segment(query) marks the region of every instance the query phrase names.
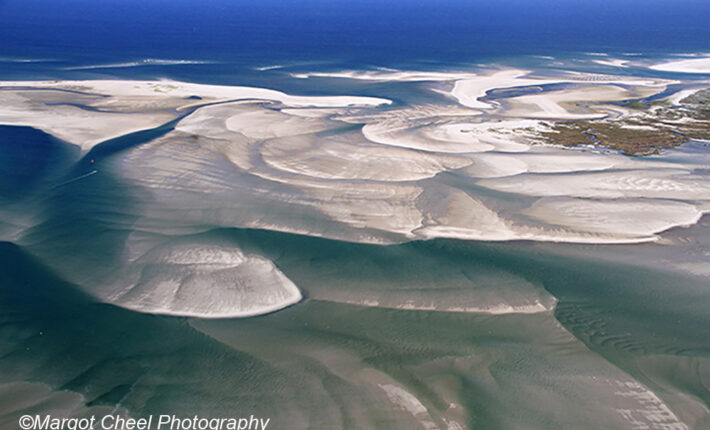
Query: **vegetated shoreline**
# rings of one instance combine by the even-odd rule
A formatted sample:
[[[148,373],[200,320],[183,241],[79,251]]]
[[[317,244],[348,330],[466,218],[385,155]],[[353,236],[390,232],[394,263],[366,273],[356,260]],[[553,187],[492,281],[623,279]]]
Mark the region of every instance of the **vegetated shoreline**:
[[[710,88],[698,90],[679,101],[680,106],[670,107],[663,101],[651,103],[647,105],[636,101],[630,102],[624,105],[639,112],[616,119],[559,121],[554,123],[549,123],[549,130],[540,133],[547,143],[568,146],[595,145],[619,151],[627,155],[640,156],[658,154],[662,150],[676,147],[692,140],[710,140]]]

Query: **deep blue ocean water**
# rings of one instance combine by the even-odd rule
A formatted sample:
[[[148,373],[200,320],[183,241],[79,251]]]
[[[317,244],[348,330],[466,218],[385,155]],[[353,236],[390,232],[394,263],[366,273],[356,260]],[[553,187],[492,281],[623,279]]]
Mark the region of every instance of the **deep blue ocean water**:
[[[394,0],[327,1],[323,0],[283,1],[206,0],[202,1],[132,0],[91,1],[87,0],[0,0],[0,79],[68,78],[99,78],[107,76],[166,77],[225,83],[246,82],[258,84],[259,78],[253,68],[280,65],[308,69],[382,67],[415,68],[464,67],[471,64],[503,61],[523,55],[572,56],[585,52],[601,52],[613,54],[641,53],[654,56],[710,50],[710,2],[693,0],[667,1],[610,1],[590,2],[563,0],[543,2],[528,0],[508,0],[499,2],[450,0],[436,1]],[[153,65],[131,70],[111,69],[62,71],[67,67],[157,59],[216,61],[211,65]]]

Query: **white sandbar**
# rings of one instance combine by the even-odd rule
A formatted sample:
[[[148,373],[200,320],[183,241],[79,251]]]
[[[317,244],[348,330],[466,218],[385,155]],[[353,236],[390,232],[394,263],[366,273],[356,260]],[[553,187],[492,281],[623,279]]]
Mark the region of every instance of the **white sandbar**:
[[[682,73],[703,74],[710,74],[710,57],[703,57],[662,63],[650,66],[650,69],[661,71]]]

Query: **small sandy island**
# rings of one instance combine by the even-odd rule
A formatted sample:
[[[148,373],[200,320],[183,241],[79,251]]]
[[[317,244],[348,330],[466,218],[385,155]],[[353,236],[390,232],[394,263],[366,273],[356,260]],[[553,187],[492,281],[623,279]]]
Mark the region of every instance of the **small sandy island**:
[[[650,67],[651,69],[661,71],[682,73],[705,74],[710,74],[710,57],[704,57],[700,58],[695,58],[683,60],[668,62],[657,64]]]

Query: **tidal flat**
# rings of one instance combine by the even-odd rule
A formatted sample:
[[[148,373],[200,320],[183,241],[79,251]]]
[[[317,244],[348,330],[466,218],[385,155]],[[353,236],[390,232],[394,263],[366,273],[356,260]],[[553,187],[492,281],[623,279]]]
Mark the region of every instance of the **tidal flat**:
[[[38,413],[84,416],[119,412],[137,418],[158,414],[268,417],[273,428],[314,429],[702,429],[710,426],[710,348],[706,329],[710,323],[707,260],[710,162],[705,82],[662,74],[642,60],[587,62],[610,70],[585,72],[574,66],[528,69],[489,65],[462,71],[375,70],[301,71],[263,70],[302,86],[360,88],[357,92],[299,95],[276,89],[163,80],[57,80],[0,82],[0,265],[0,427],[14,428],[20,415]]]

